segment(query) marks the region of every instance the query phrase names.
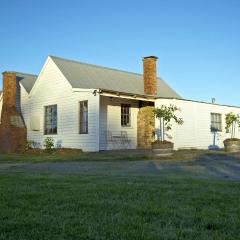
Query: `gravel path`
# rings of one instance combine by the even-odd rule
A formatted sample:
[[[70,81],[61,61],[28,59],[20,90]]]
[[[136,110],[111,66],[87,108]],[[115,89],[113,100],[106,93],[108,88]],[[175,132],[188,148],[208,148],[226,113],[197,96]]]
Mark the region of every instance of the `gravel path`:
[[[22,171],[31,173],[40,172],[63,174],[77,174],[98,175],[135,176],[169,176],[180,177],[215,178],[235,180],[240,180],[240,157],[229,157],[218,155],[205,155],[203,158],[192,161],[165,161],[161,160],[143,161],[118,161],[110,162],[98,161],[66,162],[22,163],[6,163],[0,164],[0,173]]]

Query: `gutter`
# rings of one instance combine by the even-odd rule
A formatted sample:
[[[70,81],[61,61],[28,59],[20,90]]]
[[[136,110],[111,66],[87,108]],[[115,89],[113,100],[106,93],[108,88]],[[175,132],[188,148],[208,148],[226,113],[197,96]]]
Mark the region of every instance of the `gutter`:
[[[206,104],[214,106],[218,106],[229,107],[236,108],[240,108],[240,106],[232,105],[223,104],[215,103],[207,102],[203,101],[195,100],[180,98],[163,97],[162,97],[158,97],[157,99],[163,99],[174,100],[183,101],[192,102]]]
[[[138,99],[148,101],[156,101],[154,100],[159,98],[158,97],[151,95],[146,95],[136,94],[124,92],[116,91],[105,89],[94,89],[76,88],[72,88],[72,92],[85,92],[92,93],[95,97],[98,93],[100,95],[112,97],[121,97],[125,98]]]
[[[135,99],[140,98],[144,100],[153,101],[156,99],[157,99],[159,98],[153,95],[146,95],[136,94],[124,92],[110,90],[104,89],[99,89],[101,95],[102,94],[108,94],[113,95],[117,97],[129,97]]]

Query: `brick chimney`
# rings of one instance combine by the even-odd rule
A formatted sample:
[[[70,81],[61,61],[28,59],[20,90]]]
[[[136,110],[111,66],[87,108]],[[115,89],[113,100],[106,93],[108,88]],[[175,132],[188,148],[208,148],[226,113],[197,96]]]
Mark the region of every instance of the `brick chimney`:
[[[144,93],[148,95],[156,95],[157,93],[157,78],[156,63],[158,58],[154,56],[143,57],[143,68],[144,86]]]
[[[27,133],[25,125],[23,119],[21,115],[17,110],[17,83],[18,85],[17,77],[15,72],[3,72],[3,100],[1,116],[0,133],[0,152],[13,152],[18,151],[24,149],[25,145],[26,145]]]

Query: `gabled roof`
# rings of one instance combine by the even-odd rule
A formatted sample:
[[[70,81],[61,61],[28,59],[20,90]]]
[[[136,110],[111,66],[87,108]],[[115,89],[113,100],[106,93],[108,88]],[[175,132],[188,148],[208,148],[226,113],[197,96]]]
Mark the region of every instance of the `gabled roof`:
[[[144,88],[143,75],[130,72],[123,71],[115,69],[103,67],[95,65],[83,63],[77,61],[69,60],[53,56],[49,56],[54,62],[65,77],[69,82],[73,88],[99,89],[101,89],[118,92],[145,95]],[[157,97],[181,98],[167,83],[160,78],[158,78],[157,81],[158,92]]]
[[[15,71],[17,79],[23,86],[28,93],[30,92],[34,84],[35,83],[38,76],[36,75],[24,73],[16,72]],[[0,96],[2,92],[2,91],[1,89],[0,92]]]
[[[37,75],[29,74],[24,73],[16,72],[17,79],[18,79],[28,93],[30,92],[38,76]]]

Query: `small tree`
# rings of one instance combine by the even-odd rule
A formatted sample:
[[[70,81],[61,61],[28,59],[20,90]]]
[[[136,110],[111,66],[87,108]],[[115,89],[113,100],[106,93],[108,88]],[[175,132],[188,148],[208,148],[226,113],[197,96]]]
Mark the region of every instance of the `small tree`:
[[[180,111],[180,109],[173,105],[171,105],[168,107],[163,105],[159,108],[155,108],[153,111],[156,118],[159,119],[160,126],[161,138],[160,140],[163,141],[165,140],[165,129],[168,131],[172,129],[172,128],[171,119],[179,125],[182,125],[184,122],[182,118],[178,118],[175,114],[176,111]]]
[[[235,136],[235,132],[236,126],[237,124],[240,128],[240,118],[239,114],[233,114],[232,112],[225,114],[226,130],[227,132],[231,131],[231,138],[232,140]]]

